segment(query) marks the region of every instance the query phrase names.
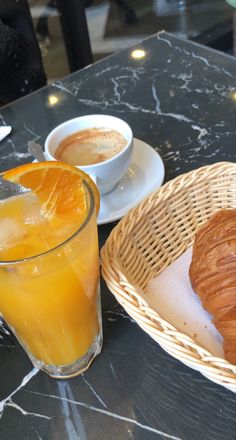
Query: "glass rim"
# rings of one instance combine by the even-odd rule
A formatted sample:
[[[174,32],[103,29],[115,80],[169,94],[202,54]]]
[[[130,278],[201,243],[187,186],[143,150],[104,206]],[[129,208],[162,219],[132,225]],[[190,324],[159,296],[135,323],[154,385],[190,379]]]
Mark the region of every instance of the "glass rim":
[[[29,257],[13,260],[1,260],[0,263],[0,268],[4,266],[15,265],[19,264],[20,263],[25,263],[38,259],[43,256],[49,255],[50,254],[56,250],[61,248],[68,244],[71,241],[84,229],[89,222],[92,216],[93,212],[95,208],[95,204],[93,192],[89,184],[83,179],[83,183],[88,191],[90,202],[89,210],[84,221],[83,222],[76,231],[65,240],[57,245],[45,251],[35,255]]]

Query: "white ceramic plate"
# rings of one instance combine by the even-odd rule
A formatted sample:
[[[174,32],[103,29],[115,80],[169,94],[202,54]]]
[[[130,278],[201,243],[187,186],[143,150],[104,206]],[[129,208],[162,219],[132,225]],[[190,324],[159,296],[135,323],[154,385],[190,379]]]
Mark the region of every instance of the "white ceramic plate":
[[[163,162],[159,154],[149,145],[143,141],[134,138],[134,146],[132,163],[126,175],[122,179],[114,190],[110,193],[101,197],[101,202],[98,220],[99,225],[104,224],[118,220],[123,217],[126,213],[145,197],[162,185],[164,179],[165,171]]]

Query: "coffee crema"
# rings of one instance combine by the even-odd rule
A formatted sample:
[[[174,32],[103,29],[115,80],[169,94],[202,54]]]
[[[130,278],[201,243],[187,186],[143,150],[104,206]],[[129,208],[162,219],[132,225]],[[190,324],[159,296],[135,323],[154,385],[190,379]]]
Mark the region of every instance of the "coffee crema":
[[[127,143],[126,139],[116,130],[103,128],[93,128],[79,131],[78,131],[68,136],[61,141],[55,153],[55,158],[68,164],[82,166],[91,165],[106,161],[121,152],[126,147]]]

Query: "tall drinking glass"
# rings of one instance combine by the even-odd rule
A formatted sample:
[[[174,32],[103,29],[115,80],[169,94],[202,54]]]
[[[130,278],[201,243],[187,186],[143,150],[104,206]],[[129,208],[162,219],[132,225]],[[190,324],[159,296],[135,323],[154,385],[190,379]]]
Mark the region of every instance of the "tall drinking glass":
[[[87,183],[83,182],[85,189],[88,207],[86,219],[76,232],[64,241],[63,236],[63,230],[54,231],[61,234],[61,244],[51,248],[32,257],[22,258],[24,251],[24,246],[31,246],[40,249],[39,244],[47,232],[44,224],[38,226],[38,236],[31,239],[30,230],[22,221],[18,230],[18,217],[25,211],[27,216],[27,208],[32,209],[32,193],[19,191],[14,184],[11,188],[1,180],[0,185],[0,313],[19,341],[35,366],[55,378],[67,378],[75,376],[86,370],[96,355],[101,352],[102,340],[102,331],[99,280],[99,258],[96,215],[92,190]],[[22,257],[3,261],[4,242],[6,247],[11,242],[11,250],[7,249],[7,256],[13,248],[13,256],[19,255]],[[23,235],[19,241],[19,234]]]

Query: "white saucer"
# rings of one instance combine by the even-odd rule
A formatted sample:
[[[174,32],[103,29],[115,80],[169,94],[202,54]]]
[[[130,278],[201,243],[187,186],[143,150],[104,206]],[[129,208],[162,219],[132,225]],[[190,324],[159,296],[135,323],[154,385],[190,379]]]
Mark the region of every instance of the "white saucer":
[[[124,216],[127,212],[137,204],[145,197],[162,185],[164,179],[165,171],[163,162],[159,154],[149,145],[143,141],[134,138],[134,146],[132,163],[126,175],[122,179],[114,190],[110,193],[101,197],[100,210],[97,221],[98,225],[104,224],[118,220]]]

